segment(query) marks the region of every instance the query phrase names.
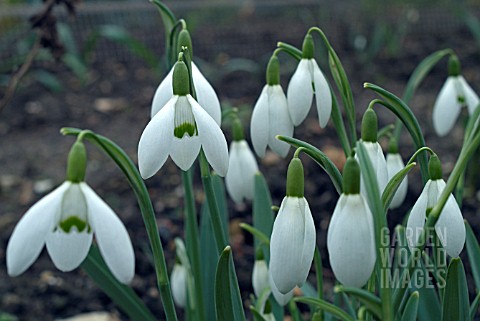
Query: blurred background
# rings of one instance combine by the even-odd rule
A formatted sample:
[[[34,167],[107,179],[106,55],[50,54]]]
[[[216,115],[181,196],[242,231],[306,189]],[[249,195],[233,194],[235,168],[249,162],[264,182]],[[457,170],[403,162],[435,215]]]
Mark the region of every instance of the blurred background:
[[[106,311],[112,318],[127,319],[80,269],[71,273],[62,273],[55,269],[45,251],[23,276],[8,278],[5,267],[5,249],[13,228],[28,207],[64,180],[66,156],[73,139],[59,135],[59,128],[67,126],[90,129],[115,141],[135,160],[138,140],[150,116],[150,104],[156,88],[167,71],[164,53],[165,32],[158,10],[146,0],[104,1],[60,1],[52,10],[53,20],[41,30],[32,31],[31,17],[37,17],[46,4],[41,1],[0,0],[0,147],[0,299],[0,312],[9,313],[5,320],[57,320],[92,311]],[[352,86],[359,119],[374,94],[363,89],[364,81],[375,83],[401,96],[410,75],[419,62],[434,51],[452,47],[462,62],[462,74],[476,91],[480,90],[480,1],[437,1],[429,0],[303,1],[178,0],[164,2],[180,18],[184,18],[192,35],[195,61],[217,92],[224,108],[235,106],[239,108],[249,137],[248,126],[252,109],[265,83],[266,65],[279,40],[300,47],[307,29],[316,25],[323,30],[342,61]],[[134,242],[137,261],[137,275],[132,285],[159,318],[163,316],[155,281],[147,240],[136,201],[121,173],[112,162],[90,145],[87,181],[115,210],[125,223]],[[182,190],[179,171],[169,160],[157,175],[146,182],[154,203],[169,265],[173,265],[173,238],[182,234]],[[446,141],[438,139],[431,126],[431,110],[436,96],[447,76],[446,60],[438,64],[420,87],[410,105],[420,122],[427,142],[439,155],[444,164],[444,178],[450,172],[459,152],[463,136],[462,119]],[[326,278],[333,282],[325,248],[326,229],[338,196],[327,176],[310,159],[305,159],[307,180],[306,191],[318,230],[318,243],[322,250]],[[251,222],[251,204],[235,205],[230,201],[231,240],[243,294],[246,299],[251,291],[250,278],[253,259],[252,239],[238,228],[238,221]],[[341,169],[344,157],[332,124],[320,130],[314,107],[310,116],[295,132],[295,136],[321,148]],[[270,187],[274,204],[279,205],[284,193],[287,161],[269,153],[265,159],[258,161]],[[463,211],[475,230],[479,232],[477,182],[470,182]],[[421,189],[419,171],[412,171],[408,199],[389,223],[395,225],[413,204]],[[280,53],[283,90],[297,65],[293,58]],[[315,38],[317,60],[331,83],[324,47],[319,38]],[[49,50],[36,45],[39,34],[53,26],[57,33],[51,40]],[[400,147],[405,160],[413,153],[413,143],[405,134]],[[389,111],[379,109],[380,128],[395,120]],[[27,60],[31,62],[12,93],[10,85]],[[200,203],[203,199],[203,193],[200,187],[195,196]],[[229,139],[230,129],[227,121],[222,127]]]

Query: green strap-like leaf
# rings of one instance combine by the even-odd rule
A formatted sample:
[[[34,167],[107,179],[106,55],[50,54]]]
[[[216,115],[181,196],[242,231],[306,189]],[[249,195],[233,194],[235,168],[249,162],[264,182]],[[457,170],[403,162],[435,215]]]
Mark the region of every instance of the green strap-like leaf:
[[[387,211],[393,198],[394,198],[395,194],[403,180],[408,174],[412,168],[417,164],[415,163],[411,163],[405,167],[400,171],[396,174],[392,178],[388,183],[383,192],[382,197],[382,202],[385,213]]]
[[[443,302],[442,321],[449,321],[453,320],[458,321],[466,321],[470,319],[470,311],[467,282],[463,265],[459,258],[454,258],[450,263],[447,273],[445,293]]]
[[[480,292],[477,292],[477,294],[474,299],[470,307],[470,320],[472,320],[473,321],[475,317],[480,301]]]
[[[363,304],[365,305],[366,309],[372,313],[376,318],[381,319],[382,317],[382,308],[380,299],[372,293],[359,288],[348,287],[340,286],[336,286],[334,291],[340,293],[346,293],[354,297]]]
[[[269,239],[273,228],[274,218],[272,210],[272,203],[269,189],[264,177],[259,171],[255,176],[254,181],[254,185],[253,214],[253,227],[257,230],[261,232]],[[265,240],[261,240],[255,236],[254,241],[255,250],[261,242],[265,242]],[[264,251],[264,255],[267,262],[269,262],[269,251]]]
[[[277,139],[288,143],[293,146],[297,148],[302,147],[305,149],[304,152],[320,165],[320,166],[330,177],[339,195],[342,193],[343,187],[343,180],[341,175],[338,169],[333,163],[325,154],[315,147],[303,141],[294,138],[278,135]]]
[[[420,127],[418,121],[408,106],[399,98],[392,93],[376,85],[369,83],[364,83],[365,88],[371,89],[384,99],[384,101],[379,103],[391,110],[402,122],[405,126],[410,134],[417,150],[425,146],[425,141]],[[418,157],[422,175],[422,179],[425,184],[428,179],[428,163],[426,151],[420,153]]]
[[[335,305],[328,302],[327,301],[314,298],[313,298],[302,297],[293,299],[297,302],[303,303],[317,307],[317,308],[329,313],[343,321],[354,321],[354,319],[348,314]]]
[[[82,263],[81,266],[97,285],[128,315],[131,320],[135,320],[156,321],[156,319],[135,292],[129,287],[119,282],[112,274],[102,258],[98,249],[95,245],[92,245],[87,257]]]
[[[401,321],[416,321],[417,319],[417,315],[419,300],[419,292],[415,290],[410,296],[406,304],[402,317]]]
[[[247,231],[259,240],[259,242],[266,244],[268,247],[270,243],[270,240],[268,236],[266,235],[261,231],[246,223],[240,223],[240,227]]]
[[[474,233],[469,223],[465,220],[466,234],[466,246],[468,257],[472,272],[473,277],[475,282],[475,286],[477,290],[480,290],[480,246]]]
[[[233,295],[233,292],[238,292],[238,285],[236,288],[232,281],[236,281],[236,277],[233,263],[233,259],[231,255],[231,249],[228,245],[221,254],[218,262],[215,280],[215,304],[217,320],[245,321],[245,318],[242,304],[239,292],[238,295]],[[236,300],[240,300],[239,302],[233,302]]]
[[[332,99],[332,108],[331,117],[342,147],[346,156],[347,157],[351,155],[351,148],[352,146],[347,133],[346,130],[341,111],[340,111],[336,97],[332,90],[330,90]]]

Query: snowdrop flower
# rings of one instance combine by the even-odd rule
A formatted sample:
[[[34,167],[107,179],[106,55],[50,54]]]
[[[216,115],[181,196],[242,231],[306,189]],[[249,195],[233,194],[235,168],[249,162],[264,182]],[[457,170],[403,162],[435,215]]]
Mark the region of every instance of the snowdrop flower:
[[[440,136],[445,136],[453,128],[454,124],[460,113],[462,107],[467,106],[469,114],[472,115],[480,101],[478,96],[468,84],[462,75],[460,75],[460,64],[456,56],[451,56],[449,60],[449,76],[440,91],[433,108],[433,123],[436,133]]]
[[[363,116],[361,129],[362,139],[364,145],[370,160],[375,171],[380,194],[382,194],[388,182],[388,175],[387,164],[381,147],[377,140],[377,118],[376,114],[372,108],[368,108]],[[366,189],[363,177],[360,180],[361,188],[360,190],[365,199],[366,197]],[[358,162],[358,155],[355,155]]]
[[[386,160],[388,175],[388,180],[390,180],[400,171],[405,167],[401,156],[398,152],[398,147],[394,138],[392,138],[390,142],[389,151],[387,155]],[[405,177],[398,188],[390,204],[389,208],[392,209],[399,207],[405,199],[407,193],[408,187],[408,176]]]
[[[287,173],[287,189],[286,196],[283,200],[273,226],[270,243],[270,263],[269,267],[273,283],[280,293],[286,294],[295,288],[295,286],[302,286],[308,275],[313,258],[316,240],[316,232],[311,212],[307,201],[303,195],[303,167],[299,158],[298,159],[298,149],[289,166]]]
[[[326,79],[314,58],[314,43],[311,35],[307,33],[303,45],[303,56],[295,72],[292,77],[288,86],[287,93],[288,107],[290,115],[294,125],[298,126],[307,116],[312,104],[314,94],[315,94],[318,116],[320,127],[325,127],[330,117],[332,106],[332,100],[329,85]]]
[[[67,180],[57,188],[33,205],[25,214],[16,226],[8,243],[6,254],[7,271],[10,276],[18,276],[28,269],[38,257],[46,243],[48,252],[53,262],[58,269],[65,272],[70,271],[78,267],[86,257],[90,248],[94,233],[101,254],[113,275],[122,283],[129,283],[134,275],[134,252],[129,236],[123,224],[114,212],[84,181],[86,161],[85,147],[78,140],[73,146],[69,156],[67,175]]]
[[[219,100],[214,89],[200,71],[194,62],[192,61],[191,65],[192,69],[192,77],[198,102],[216,122],[220,127],[221,121],[221,108]],[[172,89],[174,68],[172,68],[168,74],[159,85],[155,93],[152,103],[151,116],[152,118],[164,107],[174,94]],[[179,47],[186,46],[190,51],[190,55],[192,58],[192,48],[190,35],[186,29],[185,29],[180,32],[178,39]]]
[[[254,195],[254,180],[255,176],[258,171],[258,166],[254,156],[243,136],[243,129],[240,121],[237,116],[233,123],[233,133],[234,139],[230,145],[229,170],[225,178],[226,187],[229,194],[236,203],[241,203],[245,199],[252,200]]]
[[[151,177],[162,167],[169,155],[180,168],[185,171],[191,167],[202,147],[208,161],[215,171],[221,176],[225,176],[228,168],[228,150],[225,136],[216,122],[195,100],[189,93],[189,81],[187,67],[183,61],[178,61],[175,66],[173,78],[173,87],[174,95],[167,103],[150,121],[143,132],[139,142],[138,151],[138,158],[140,173],[144,179]]]
[[[272,278],[272,274],[270,272],[269,275],[269,280],[270,288],[272,292],[274,298],[277,302],[279,305],[284,306],[293,298],[294,290],[294,289],[291,290],[284,294],[279,291],[276,286],[275,283]]]
[[[259,298],[261,296],[265,289],[269,288],[269,273],[268,269],[267,264],[263,256],[261,249],[258,249],[257,253],[253,268],[252,277],[252,284],[254,291],[256,297]]]
[[[376,250],[375,245],[373,216],[365,199],[359,192],[360,169],[357,162],[353,157],[349,157],[344,168],[344,190],[339,199],[336,206],[329,225],[327,237],[327,247],[329,254],[330,263],[335,276],[344,286],[361,287],[366,284],[374,269],[376,258]]]
[[[186,306],[187,296],[187,269],[182,265],[178,263],[175,263],[172,271],[170,279],[172,294],[175,304],[179,307],[183,308]]]
[[[276,153],[282,157],[286,156],[290,148],[290,145],[275,138],[276,135],[282,135],[291,137],[293,135],[294,127],[288,111],[287,103],[287,99],[280,84],[279,67],[278,58],[274,55],[270,60],[267,69],[267,83],[264,87],[261,94],[254,107],[251,119],[251,127],[250,125],[252,143],[255,151],[258,156],[264,158],[267,145]]]
[[[429,164],[429,173],[430,177],[418,199],[411,210],[407,223],[406,235],[409,247],[412,249],[417,245],[420,236],[423,231],[427,213],[430,210],[437,204],[439,197],[446,185],[445,181],[442,178],[441,164],[437,156],[433,155],[430,159]],[[454,197],[450,194],[446,203],[435,225],[435,230],[438,237],[447,254],[453,257],[458,257],[465,244],[466,232],[462,214],[458,205]]]

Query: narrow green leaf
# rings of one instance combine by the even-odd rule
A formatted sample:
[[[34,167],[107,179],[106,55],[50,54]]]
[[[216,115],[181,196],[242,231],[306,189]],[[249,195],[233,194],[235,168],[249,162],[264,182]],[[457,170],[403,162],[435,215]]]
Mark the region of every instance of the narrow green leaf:
[[[328,302],[327,301],[314,298],[299,297],[294,299],[297,302],[315,306],[317,308],[329,313],[343,321],[354,321],[354,319],[347,313],[335,305]]]
[[[475,282],[475,286],[477,290],[480,290],[480,246],[474,233],[469,223],[465,219],[466,235],[466,246],[468,257],[472,272],[473,277]]]
[[[470,320],[472,320],[473,321],[475,317],[480,301],[480,292],[477,292],[477,294],[474,299],[470,307]]]
[[[306,154],[310,156],[330,177],[339,195],[342,193],[343,187],[343,179],[338,169],[328,157],[322,152],[317,148],[310,144],[300,140],[293,138],[285,136],[278,135],[277,139],[288,143],[296,148],[303,147]]]
[[[252,313],[254,317],[254,321],[267,321],[259,311],[254,306],[250,306],[249,308]]]
[[[390,92],[376,85],[369,83],[365,83],[364,87],[374,91],[385,100],[381,104],[389,109],[400,119],[407,129],[411,137],[417,150],[425,146],[425,141],[420,127],[418,121],[409,107],[399,98]],[[418,156],[422,177],[424,184],[428,179],[428,161],[426,151],[424,151]]]
[[[442,313],[442,321],[449,321],[453,320],[458,321],[467,321],[470,317],[470,311],[468,291],[467,283],[463,264],[459,258],[455,258],[451,260],[447,273],[446,285],[444,297],[444,303]]]
[[[366,309],[372,313],[376,317],[381,320],[382,316],[382,310],[380,298],[379,298],[372,293],[365,290],[358,288],[346,287],[339,285],[334,288],[334,292],[341,293],[346,293],[354,297],[364,305],[365,305]]]
[[[232,275],[232,270],[234,273],[233,260],[231,254],[231,250],[230,246],[226,246],[224,250],[221,254],[218,262],[215,280],[215,304],[217,320],[229,320],[233,321],[238,320],[244,321],[245,320],[243,308],[238,309],[238,305],[233,301],[237,299],[232,293],[237,290],[232,285],[232,278],[236,279],[236,275]]]
[[[259,242],[266,244],[268,247],[270,243],[270,238],[264,234],[264,233],[257,229],[246,223],[240,223],[240,227],[245,230],[247,231],[259,240]]]
[[[288,304],[288,308],[292,319],[292,321],[303,321],[300,315],[300,313],[296,303],[294,300],[290,300]]]
[[[351,148],[352,146],[347,134],[342,114],[339,108],[337,99],[335,95],[331,89],[332,107],[331,117],[342,147],[346,156],[347,157],[351,155]]]
[[[274,217],[271,209],[272,207],[272,203],[269,189],[264,177],[259,171],[255,176],[254,183],[254,188],[255,190],[253,202],[253,227],[257,230],[261,232],[269,239],[272,231],[274,221]],[[257,248],[260,242],[265,242],[256,237],[255,236],[254,241],[255,250]],[[269,261],[269,252],[264,250],[264,255],[268,264]]]
[[[419,292],[415,290],[410,296],[407,302],[404,310],[403,313],[401,321],[416,321],[417,319],[417,315],[419,300]]]
[[[101,256],[97,246],[92,245],[87,257],[81,265],[81,266],[89,276],[118,306],[121,309],[128,315],[131,320],[136,320],[155,321],[156,319],[135,292],[129,287],[119,282],[112,274],[106,265]]]
[[[405,167],[400,171],[396,174],[392,178],[388,183],[383,193],[381,198],[383,206],[385,212],[387,212],[391,202],[392,201],[395,194],[403,180],[408,174],[412,168],[417,164],[413,162]]]
[[[70,53],[67,53],[62,56],[62,60],[65,65],[69,68],[82,83],[84,85],[88,78],[88,68],[81,59],[77,56]]]
[[[317,245],[315,248],[314,259],[314,263],[316,274],[318,298],[323,300],[323,268],[321,254],[319,249]]]
[[[411,279],[410,286],[411,284],[411,291],[419,291],[418,319],[421,321],[440,320],[441,316],[441,305],[437,293],[433,284],[430,278],[429,273],[425,267],[425,265],[421,259],[418,261],[420,266],[416,270],[412,271],[409,275]]]
[[[420,62],[412,73],[409,79],[404,92],[403,96],[403,100],[408,104],[413,96],[416,90],[425,78],[437,63],[444,58],[444,57],[453,53],[452,49],[442,49],[444,50],[439,50],[431,54],[424,59]]]
[[[57,93],[62,91],[64,89],[63,85],[55,75],[45,70],[39,69],[41,70],[38,70],[32,71],[32,74],[36,80],[40,83],[47,89],[53,93]]]

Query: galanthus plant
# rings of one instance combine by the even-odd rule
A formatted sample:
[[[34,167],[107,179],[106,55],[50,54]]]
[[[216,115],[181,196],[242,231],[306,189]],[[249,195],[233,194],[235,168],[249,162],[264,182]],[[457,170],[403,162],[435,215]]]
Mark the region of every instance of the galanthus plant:
[[[480,288],[480,247],[476,235],[461,214],[468,167],[480,144],[480,110],[476,106],[478,100],[459,73],[458,56],[450,49],[440,50],[425,58],[412,73],[402,98],[377,85],[365,83],[363,87],[378,96],[368,104],[359,129],[354,96],[341,60],[320,28],[312,27],[307,32],[301,49],[283,42],[278,43],[267,66],[266,83],[254,107],[235,110],[221,106],[214,90],[192,61],[193,47],[186,21],[179,19],[159,0],[152,0],[162,16],[166,31],[167,76],[157,89],[151,107],[151,118],[141,136],[138,146],[138,166],[121,147],[108,138],[88,130],[64,127],[60,133],[77,137],[68,158],[66,181],[32,206],[20,220],[11,235],[6,252],[7,273],[16,277],[28,269],[39,256],[45,244],[54,265],[62,271],[70,271],[80,266],[132,320],[240,321],[323,320],[441,321],[478,319],[479,294],[470,293],[468,288]],[[127,230],[113,211],[85,182],[85,141],[99,149],[118,166],[134,192],[145,227],[160,299],[165,315],[154,315],[134,290],[128,286],[134,275],[134,252]],[[446,135],[454,124],[461,106],[469,105],[469,116],[460,153],[445,182],[439,156],[426,144],[424,132],[408,103],[426,76],[444,57],[450,60],[449,77],[433,109],[434,127],[440,135]],[[157,224],[162,213],[156,213],[145,181],[155,175],[164,178],[163,167],[169,156],[178,167],[182,182],[184,207],[178,207],[183,229],[175,242],[176,252],[165,255]],[[334,131],[345,160],[332,161],[321,149],[292,135],[308,114],[315,94],[320,127]],[[258,165],[244,135],[240,116],[251,114],[250,129],[252,145],[258,157],[265,158],[267,148],[285,158],[292,146],[296,151],[286,171],[286,196],[271,194],[268,183],[273,179],[261,173],[270,163],[265,160]],[[299,63],[289,83],[286,97],[280,84],[280,52]],[[237,252],[248,256],[253,272],[240,274],[253,282],[240,289],[234,257]],[[322,184],[320,190],[335,208],[319,208],[316,195],[307,194],[316,189],[319,175],[325,175],[332,184]],[[228,115],[235,115],[230,154],[220,124]],[[229,221],[230,214],[242,207],[228,204],[222,176],[232,201],[252,200],[244,207],[249,215],[234,215],[235,221]],[[253,236],[244,243],[230,240],[229,228],[238,226]],[[376,117],[387,109],[396,116],[395,124],[377,130],[384,117]],[[404,201],[408,176],[417,184],[408,192],[415,202]],[[325,239],[315,224],[327,227],[326,251],[317,239]],[[305,167],[299,157],[300,152],[319,164]],[[474,277],[468,279],[461,259],[468,259]],[[327,61],[331,77],[322,73],[317,62]],[[385,136],[391,143],[386,160],[382,146]],[[412,155],[404,166],[399,150]],[[403,143],[402,129],[410,145],[394,145]],[[195,184],[198,173],[203,189]],[[276,166],[286,166],[279,158]],[[320,43],[324,50],[315,50]]]

